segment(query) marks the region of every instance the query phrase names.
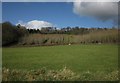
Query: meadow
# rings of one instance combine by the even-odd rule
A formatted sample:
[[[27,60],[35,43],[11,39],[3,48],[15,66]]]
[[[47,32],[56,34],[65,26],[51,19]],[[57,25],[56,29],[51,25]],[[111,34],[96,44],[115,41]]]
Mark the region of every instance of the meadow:
[[[103,73],[98,73],[93,77],[98,77],[100,74],[99,80],[103,80],[101,79],[105,76],[103,75],[107,75],[115,71],[117,71],[118,67],[118,46],[114,44],[80,44],[78,45],[66,45],[52,46],[48,46],[30,47],[9,47],[3,48],[3,54],[2,58],[3,68],[7,68],[11,70],[15,70],[13,69],[24,71],[37,70],[42,68],[46,70],[54,70],[58,71],[63,68],[66,68],[71,70],[77,74],[78,75],[79,75],[83,72],[91,72],[93,73],[97,72],[101,72]],[[117,76],[114,76],[114,78],[113,79],[109,78],[113,76],[112,75],[106,80],[117,80]],[[81,79],[83,80],[87,79],[85,78]],[[92,80],[95,80],[95,78],[92,78]],[[89,76],[88,73],[87,76]],[[114,74],[116,75],[118,74]],[[79,78],[78,80],[80,80]],[[89,78],[88,80],[90,80]]]

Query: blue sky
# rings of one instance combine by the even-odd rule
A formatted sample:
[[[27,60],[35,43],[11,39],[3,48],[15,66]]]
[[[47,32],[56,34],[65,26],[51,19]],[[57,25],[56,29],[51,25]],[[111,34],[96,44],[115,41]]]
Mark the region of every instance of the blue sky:
[[[28,2],[3,2],[2,5],[2,20],[3,22],[8,21],[9,21],[14,24],[17,24],[19,20],[23,21],[24,22],[28,22],[34,20],[46,21],[51,23],[60,28],[66,27],[68,26],[75,27],[73,26],[88,27],[112,27],[113,25],[112,21],[109,20],[104,22],[101,21],[91,17],[81,16],[78,15],[73,12],[73,3],[61,2],[40,2],[35,3],[31,2],[32,3]]]
[[[0,2],[0,24],[2,21],[2,2]]]

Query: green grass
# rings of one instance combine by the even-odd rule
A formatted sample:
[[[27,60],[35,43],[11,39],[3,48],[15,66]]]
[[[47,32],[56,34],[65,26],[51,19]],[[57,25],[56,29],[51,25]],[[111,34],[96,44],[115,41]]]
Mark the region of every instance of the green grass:
[[[61,46],[52,46],[34,47],[21,47],[7,48],[3,48],[3,57],[2,55],[3,67],[4,67],[12,69],[19,69],[24,70],[39,69],[44,67],[47,69],[54,70],[58,70],[64,67],[65,66],[70,69],[74,71],[75,72],[79,73],[85,71],[102,71],[107,72],[117,70],[118,64],[118,47],[117,45],[103,44],[105,45],[100,44],[102,45],[75,45],[67,46],[69,45]]]

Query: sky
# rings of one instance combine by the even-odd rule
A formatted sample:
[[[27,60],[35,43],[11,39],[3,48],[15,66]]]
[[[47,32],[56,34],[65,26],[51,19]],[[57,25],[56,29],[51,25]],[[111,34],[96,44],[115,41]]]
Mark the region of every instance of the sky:
[[[77,8],[77,4],[70,2],[3,2],[2,5],[2,22],[8,21],[15,25],[18,24],[20,24],[28,27],[29,28],[35,28],[45,26],[54,26],[59,28],[63,28],[68,26],[73,27],[77,26],[82,27],[109,27],[107,28],[115,26],[114,25],[112,19],[103,20],[95,19],[97,18],[93,16],[85,15],[87,16],[81,15],[79,14],[82,14],[77,12],[80,12],[78,7],[78,10]],[[85,14],[84,12],[83,14]],[[91,15],[91,13],[89,14]]]
[[[74,2],[74,0],[0,0],[3,2]],[[97,2],[95,1],[104,2],[119,2],[120,0],[82,0],[85,2]]]
[[[0,2],[0,24],[2,21],[2,2]]]

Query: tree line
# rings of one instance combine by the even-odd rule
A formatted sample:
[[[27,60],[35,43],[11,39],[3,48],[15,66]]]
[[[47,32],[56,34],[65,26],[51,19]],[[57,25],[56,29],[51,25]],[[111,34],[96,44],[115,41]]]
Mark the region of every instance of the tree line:
[[[97,27],[99,28],[93,27],[95,28],[90,27],[92,28],[78,27],[67,27],[58,29],[55,27],[44,27],[42,28],[40,29],[42,30],[38,29],[27,29],[30,34],[38,33],[43,34],[69,34],[78,35],[82,35],[87,34],[91,32],[105,30],[110,30],[107,28],[101,28]],[[111,29],[116,29],[114,27]]]
[[[17,26],[14,25],[9,22],[6,22],[2,23],[2,46],[6,46],[12,44],[17,43],[21,37],[22,37],[29,34],[29,33],[26,29],[25,27],[21,27]]]
[[[20,42],[18,41],[22,39],[21,38],[25,37],[26,35],[26,37],[31,34],[61,34],[76,35],[82,35],[80,36],[96,32],[103,31],[112,30],[116,30],[116,28],[114,28],[114,27],[110,29],[111,28],[98,28],[100,27],[96,28],[92,28],[78,27],[69,27],[58,29],[56,28],[58,27],[44,27],[40,29],[42,30],[38,29],[27,29],[26,27],[19,25],[21,24],[15,25],[14,25],[9,22],[5,22],[1,24],[2,26],[2,46],[5,46],[17,43]],[[59,37],[58,35],[57,37]]]

